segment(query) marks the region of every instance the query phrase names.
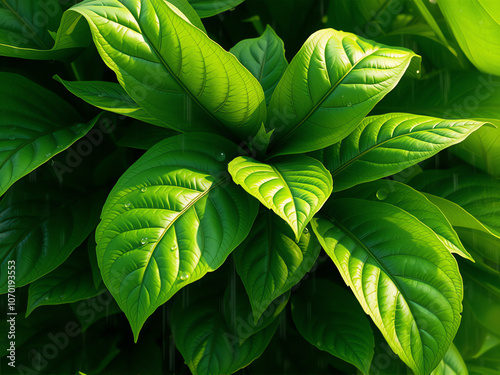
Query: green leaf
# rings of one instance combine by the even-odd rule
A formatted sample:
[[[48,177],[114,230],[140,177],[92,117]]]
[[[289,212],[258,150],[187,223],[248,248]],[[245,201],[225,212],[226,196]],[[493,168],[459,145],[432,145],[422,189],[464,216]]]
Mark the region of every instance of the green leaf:
[[[399,208],[413,216],[433,231],[438,236],[442,243],[451,253],[455,253],[467,259],[473,261],[472,257],[463,246],[457,234],[452,227],[446,216],[432,203],[427,199],[425,195],[404,184],[395,181],[387,180],[379,180],[357,186],[346,191],[335,195],[336,198],[355,198],[376,201],[381,201]]]
[[[6,192],[8,188],[18,180],[70,146],[88,132],[96,122],[97,118],[86,124],[82,123],[80,115],[66,102],[48,90],[19,75],[0,72],[0,79],[2,83],[0,89],[0,196]]]
[[[292,315],[294,323],[301,334],[314,346],[356,366],[364,374],[369,374],[370,364],[374,354],[374,338],[369,321],[357,302],[349,292],[330,281],[320,279],[316,279],[299,288],[299,289],[292,299]]]
[[[419,70],[420,58],[411,51],[403,48],[385,46],[352,34],[329,29],[316,32],[307,40],[302,48],[292,61],[276,89],[269,105],[268,127],[275,130],[274,139],[270,151],[277,155],[314,151],[331,145],[341,140],[349,134],[370,111],[380,99],[394,88],[408,68],[413,72]],[[413,59],[414,65],[409,68]]]
[[[56,75],[54,78],[61,83],[74,95],[94,106],[101,109],[130,117],[149,123],[164,127],[169,126],[150,115],[135,102],[119,84],[110,82],[96,81],[65,81]]]
[[[432,371],[431,375],[469,375],[468,371],[464,361],[462,358],[460,353],[457,349],[453,343],[450,346],[443,359],[437,367],[437,368]]]
[[[247,239],[233,253],[236,269],[244,285],[252,306],[254,321],[257,321],[272,302],[299,282],[307,272],[309,272],[315,263],[321,249],[315,237],[310,235],[309,230],[305,231],[297,242],[293,233],[287,224],[270,212],[262,212],[258,217]]]
[[[456,230],[461,239],[464,244],[477,259],[479,263],[483,264],[485,260],[480,258],[482,257],[493,263],[493,264],[500,265],[500,238],[484,231],[479,231],[474,229],[457,227]]]
[[[500,222],[498,219],[500,216],[500,183],[495,179],[487,175],[468,166],[459,166],[445,170],[428,170],[414,177],[408,184],[418,190],[427,193],[435,195],[455,203],[466,211],[481,223],[480,227],[485,227],[496,235],[500,235]],[[462,215],[455,220],[464,220]],[[482,230],[477,227],[473,229]],[[457,226],[463,226],[458,223]],[[452,225],[455,225],[452,220]]]
[[[30,315],[32,311],[38,307],[46,305],[54,305],[70,303],[93,297],[103,292],[104,289],[99,290],[94,284],[91,267],[85,246],[81,246],[59,267],[45,276],[31,283],[29,287],[28,305],[26,313],[26,316]]]
[[[70,9],[83,15],[88,21],[98,50],[106,65],[116,73],[118,81],[136,103],[152,116],[179,131],[208,131],[245,139],[256,132],[266,116],[265,97],[259,82],[237,60],[231,53],[225,51],[202,31],[191,23],[171,4],[162,0],[93,0],[78,4]]]
[[[201,18],[210,17],[220,13],[231,9],[242,3],[245,0],[188,0],[189,2]]]
[[[0,4],[0,49],[0,56],[39,60],[64,60],[76,56],[81,47],[86,47],[90,41],[89,34],[84,24],[79,21],[79,16],[67,12],[63,14],[63,8],[57,0],[51,2],[36,0],[3,0]],[[58,28],[54,41],[52,33]]]
[[[21,287],[38,279],[56,268],[65,261],[70,254],[80,245],[96,226],[104,197],[102,192],[81,194],[81,192],[67,188],[63,189],[43,181],[35,183],[24,180],[16,184],[16,188],[8,192],[0,202],[0,231],[2,238],[0,245],[1,272],[0,283],[0,293],[6,293],[8,285],[7,268],[11,260],[16,261],[16,287]]]
[[[125,129],[121,137],[116,142],[117,145],[121,147],[127,147],[145,150],[147,150],[157,143],[165,139],[180,134],[173,130],[148,124],[140,121],[134,121],[129,127]]]
[[[321,212],[326,216],[312,220],[312,226],[322,246],[335,263],[345,281],[351,288],[366,313],[370,315],[395,353],[418,375],[428,374],[439,364],[457,331],[461,318],[463,290],[461,278],[456,261],[434,232],[405,211],[387,203],[344,198],[333,201]]]
[[[252,74],[262,85],[266,99],[266,104],[269,104],[272,95],[280,79],[288,66],[288,63],[285,57],[285,51],[283,42],[269,25],[268,25],[262,35],[257,38],[243,40],[237,44],[230,50],[238,59]]]
[[[500,32],[500,4],[495,0],[474,0],[457,2],[452,0],[440,0],[438,4],[445,18],[460,46],[468,58],[479,70],[489,74],[500,75],[500,42],[497,37]]]
[[[340,142],[333,145],[324,150],[323,158],[326,168],[330,170],[335,181],[334,191],[339,191],[356,185],[363,182],[371,181],[397,173],[404,169],[428,158],[434,155],[443,149],[461,141],[485,123],[466,120],[444,120],[430,117],[396,113],[365,118],[355,130]]]
[[[295,235],[295,240],[298,241],[303,231],[316,212],[318,212],[332,192],[333,182],[330,174],[319,161],[303,155],[295,155],[290,157],[273,159],[272,163],[268,164],[262,163],[249,157],[239,157],[229,162],[229,172],[237,184],[242,186],[247,192],[256,198],[265,206],[273,211],[290,225]]]
[[[222,314],[219,309],[220,297],[214,296],[212,291],[208,290],[195,296],[190,293],[188,306],[183,302],[181,298],[177,298],[172,305],[170,325],[176,346],[187,364],[194,375],[231,374],[246,366],[261,355],[269,343],[279,323],[279,319],[276,319],[268,326],[242,341],[238,336],[231,334]]]
[[[169,138],[155,145],[124,173],[109,195],[101,215],[102,220],[96,232],[98,262],[104,282],[129,320],[136,340],[140,330],[148,316],[169,299],[180,289],[221,266],[227,257],[248,235],[258,210],[257,202],[232,183],[226,170],[227,161],[237,156],[237,147],[222,137],[203,133],[192,133]]]

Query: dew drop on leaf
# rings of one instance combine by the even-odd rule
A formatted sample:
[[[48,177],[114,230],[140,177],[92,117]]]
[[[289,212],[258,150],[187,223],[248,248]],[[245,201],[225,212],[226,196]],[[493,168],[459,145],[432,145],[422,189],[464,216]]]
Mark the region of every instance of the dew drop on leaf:
[[[141,240],[141,244],[143,244],[143,245],[147,243],[148,239],[149,238],[144,237],[146,238],[142,238]]]
[[[130,207],[131,203],[129,202],[127,202],[123,205],[127,208]]]
[[[377,191],[376,194],[377,199],[381,200],[385,200],[387,198],[388,194],[387,190],[383,189],[381,189]]]
[[[46,152],[45,157],[50,157],[51,155],[51,153],[47,153]]]
[[[223,152],[220,153],[216,155],[216,160],[220,161],[224,161],[226,157],[225,153]]]
[[[416,74],[419,74],[420,72],[420,70],[418,70],[417,69]]]
[[[322,341],[318,341],[316,345],[319,347],[324,345],[323,344]]]
[[[189,279],[190,275],[190,274],[185,272],[181,272],[179,275],[179,278],[184,281],[188,279]]]
[[[174,244],[171,248],[171,251],[176,251],[177,249],[177,245]]]
[[[15,136],[14,135],[10,135],[12,136],[9,136],[10,141],[11,140],[15,140]]]
[[[140,189],[142,193],[145,193],[147,191],[147,187],[143,187]]]
[[[351,101],[350,103],[349,101],[346,105],[348,106],[346,107],[351,107],[352,105]]]
[[[48,301],[49,299],[48,295],[47,297],[44,298],[44,300]]]

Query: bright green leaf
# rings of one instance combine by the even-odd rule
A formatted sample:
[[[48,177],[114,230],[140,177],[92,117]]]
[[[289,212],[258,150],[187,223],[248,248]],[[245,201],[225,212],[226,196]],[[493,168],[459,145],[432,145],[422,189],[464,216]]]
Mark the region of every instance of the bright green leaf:
[[[225,11],[232,9],[243,2],[245,0],[188,0],[189,2],[201,18],[210,17]]]
[[[265,31],[259,38],[247,39],[242,41],[237,44],[230,50],[238,59],[252,74],[262,85],[266,99],[266,103],[268,104],[277,85],[288,65],[285,55],[284,45],[283,42],[268,24]]]
[[[469,375],[467,368],[461,355],[453,343],[450,346],[443,359],[437,367],[437,368],[432,371],[431,375]]]
[[[312,226],[325,250],[335,263],[346,283],[350,286],[366,313],[370,315],[395,353],[418,375],[429,374],[439,363],[444,356],[458,329],[461,317],[463,290],[462,281],[456,261],[433,231],[405,211],[386,203],[344,198],[333,200],[322,212],[325,217],[312,220]]]
[[[288,156],[275,159],[269,164],[262,163],[249,157],[239,157],[229,162],[229,171],[235,182],[240,185],[250,194],[259,200],[263,205],[272,210],[280,217],[288,223],[294,232],[296,241],[298,241],[303,231],[316,212],[318,212],[332,192],[333,182],[330,174],[319,161],[303,155]]]
[[[347,136],[382,98],[395,87],[408,68],[415,73],[420,66],[420,58],[411,51],[403,48],[385,46],[352,34],[329,29],[316,32],[307,40],[302,48],[292,61],[276,89],[269,105],[268,127],[275,130],[274,139],[270,151],[277,155],[308,152],[330,146]],[[414,64],[409,68],[412,59]]]
[[[227,161],[237,156],[237,146],[221,137],[204,133],[193,133],[169,138],[155,145],[125,172],[111,192],[102,211],[101,220],[96,232],[98,262],[104,282],[128,318],[136,339],[142,326],[149,315],[174,295],[178,290],[220,267],[227,257],[247,236],[257,214],[258,203],[233,183],[227,171]]]
[[[96,118],[87,124],[82,123],[80,115],[66,102],[48,90],[17,74],[5,73],[0,73],[0,115],[0,196],[4,194],[10,186],[18,180],[73,144],[90,130],[97,120]]]
[[[262,212],[258,217],[247,239],[233,253],[236,269],[243,282],[254,313],[254,321],[257,321],[272,302],[299,282],[306,273],[310,271],[316,261],[321,249],[315,237],[308,230],[303,233],[298,242],[295,242],[295,236],[289,227],[280,219],[270,212]]]
[[[330,170],[335,181],[334,191],[339,191],[363,182],[371,181],[397,173],[404,169],[428,158],[434,155],[443,149],[461,141],[485,123],[466,120],[444,120],[430,117],[407,114],[391,113],[391,114],[367,117],[361,123],[352,133],[340,142],[333,145],[324,150],[323,159],[326,167]]]
[[[148,113],[176,130],[193,132],[197,131],[222,133],[229,137],[245,139],[257,132],[260,125],[267,118],[264,94],[258,81],[237,60],[233,55],[223,49],[198,28],[192,25],[182,13],[170,3],[159,0],[93,0],[80,3],[70,9],[86,17],[89,24],[98,50],[105,63],[116,73],[119,82],[134,101]]]
[[[356,366],[364,374],[369,374],[370,364],[374,354],[374,338],[369,321],[357,302],[350,292],[327,280],[316,279],[300,287],[297,294],[292,297],[292,315],[294,323],[301,334],[314,346]]]

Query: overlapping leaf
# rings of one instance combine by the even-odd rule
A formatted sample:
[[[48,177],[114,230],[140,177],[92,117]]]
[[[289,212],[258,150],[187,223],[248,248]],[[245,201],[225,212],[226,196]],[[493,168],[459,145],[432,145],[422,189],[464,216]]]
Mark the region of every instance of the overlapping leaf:
[[[24,180],[17,184],[16,188],[6,194],[0,203],[0,231],[1,235],[0,250],[1,267],[0,288],[0,293],[7,293],[7,266],[10,259],[16,261],[16,286],[21,287],[38,279],[58,267],[85,239],[96,226],[99,218],[99,214],[104,198],[102,192],[94,194],[84,194],[74,189],[61,189],[54,185],[43,182],[31,182]],[[46,185],[41,187],[42,183]]]
[[[312,226],[325,250],[335,263],[345,281],[349,285],[367,314],[371,316],[393,350],[418,375],[429,374],[443,358],[460,324],[463,292],[462,282],[456,261],[434,232],[405,211],[387,203],[345,198],[333,200],[322,212],[326,216],[312,220]]]
[[[136,339],[143,324],[147,318],[181,288],[203,277],[206,273],[217,269],[248,234],[257,213],[258,203],[232,182],[226,170],[228,161],[237,155],[237,147],[221,137],[204,133],[193,133],[169,138],[155,145],[124,173],[108,197],[101,216],[102,220],[96,232],[98,260],[104,282],[130,321]]]
[[[48,90],[17,74],[5,73],[0,73],[1,84],[0,90],[0,196],[4,194],[10,186],[18,180],[73,144],[90,130],[97,119],[83,125],[80,115],[66,102]]]
[[[230,50],[238,59],[253,75],[262,85],[266,99],[266,103],[268,104],[277,85],[288,65],[285,55],[283,42],[269,25],[268,25],[262,35],[258,38],[243,40],[237,44]]]
[[[432,371],[431,375],[469,375],[467,368],[461,355],[453,343],[452,343],[449,348],[440,364]]]
[[[243,2],[245,0],[188,0],[189,2],[201,18],[210,17],[225,11],[232,9]]]
[[[151,115],[176,130],[185,131],[203,131],[222,132],[228,136],[244,138],[255,134],[266,116],[264,93],[258,81],[239,63],[235,57],[210,39],[204,32],[195,26],[171,3],[160,0],[93,0],[78,4],[70,9],[84,16],[89,24],[98,50],[105,63],[116,73],[119,82],[135,102]]]
[[[249,157],[239,157],[229,162],[229,171],[235,182],[240,185],[250,194],[259,200],[263,205],[272,210],[290,225],[295,235],[296,242],[298,241],[304,229],[316,212],[318,212],[330,195],[332,191],[333,182],[330,174],[319,161],[303,155],[296,155],[274,159],[268,164],[260,162]]]
[[[298,291],[292,298],[292,314],[293,320],[299,331],[312,345],[354,365],[365,374],[369,374],[370,366],[374,353],[374,338],[369,321],[352,294],[334,283],[323,279],[315,279],[300,287]]]
[[[321,249],[315,237],[307,230],[301,236],[298,242],[295,242],[295,236],[286,223],[270,212],[262,212],[258,217],[248,237],[235,251],[233,255],[237,271],[242,280],[251,303],[254,314],[254,321],[258,320],[262,314],[274,300],[298,283],[302,278],[313,266]]]
[[[277,155],[308,152],[329,146],[341,140],[351,132],[375,105],[378,101],[395,87],[413,60],[415,64],[410,68],[415,75],[421,60],[412,51],[402,48],[385,46],[352,34],[326,28],[313,34],[294,58],[275,90],[269,106],[268,124],[270,129],[275,129],[274,138],[270,151]]]
[[[347,137],[340,142],[325,149],[323,153],[323,160],[326,167],[331,171],[335,181],[335,191],[339,191],[353,186],[359,183],[370,181],[391,175],[434,155],[443,149],[461,141],[485,123],[466,120],[444,120],[430,117],[407,114],[392,113],[385,115],[368,117]]]

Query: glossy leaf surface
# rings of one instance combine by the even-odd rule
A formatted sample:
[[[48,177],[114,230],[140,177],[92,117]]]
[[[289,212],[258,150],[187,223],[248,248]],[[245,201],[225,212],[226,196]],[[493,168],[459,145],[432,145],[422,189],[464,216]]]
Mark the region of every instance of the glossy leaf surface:
[[[201,18],[210,17],[225,11],[232,9],[243,2],[245,0],[189,0],[189,2]]]
[[[386,203],[344,198],[331,201],[323,212],[324,217],[312,220],[312,226],[325,250],[337,266],[346,284],[350,286],[366,313],[370,315],[392,349],[417,375],[430,373],[440,362],[457,331],[461,320],[463,289],[461,278],[456,261],[434,233],[409,213]]]
[[[466,365],[459,352],[453,343],[452,343],[450,347],[446,353],[443,359],[437,367],[437,368],[432,371],[431,375],[469,375]]]
[[[265,206],[273,211],[290,225],[295,235],[297,242],[304,229],[316,212],[318,212],[330,195],[332,191],[333,182],[330,174],[320,162],[307,156],[296,155],[274,159],[268,164],[260,162],[249,157],[239,157],[229,162],[229,171],[235,182],[240,185],[250,194],[256,198]]]
[[[108,196],[96,234],[98,260],[104,282],[128,318],[136,339],[142,326],[149,315],[174,295],[178,290],[217,269],[248,234],[256,216],[258,207],[257,203],[241,189],[232,183],[226,170],[228,161],[237,155],[237,147],[221,137],[204,133],[181,135],[167,139],[155,145],[124,173]]]
[[[421,59],[411,51],[403,48],[385,46],[349,33],[328,29],[315,32],[307,41],[292,61],[275,91],[269,105],[268,127],[275,130],[271,151],[276,155],[309,152],[329,146],[341,140],[351,132],[383,96],[394,88],[414,59],[414,65],[410,68],[417,71]]]
[[[171,3],[160,0],[94,0],[78,4],[71,9],[85,17],[89,24],[98,50],[106,65],[116,73],[119,82],[135,102],[154,117],[178,131],[205,131],[220,132],[230,137],[246,138],[256,133],[266,116],[264,93],[258,81],[237,60],[233,55],[208,38],[204,32],[195,26]]]
[[[314,235],[307,230],[300,238],[298,242],[295,242],[295,236],[287,224],[270,212],[262,212],[258,217],[248,237],[235,251],[233,255],[237,271],[243,282],[254,313],[254,320],[257,321],[269,305],[278,297],[298,283],[302,278],[313,266],[319,254],[321,248]]]
[[[356,366],[364,374],[369,374],[370,364],[374,354],[374,338],[369,321],[352,294],[331,281],[320,279],[315,279],[300,287],[292,299],[292,315],[294,323],[301,334],[314,346]]]
[[[335,191],[339,191],[363,182],[371,181],[397,173],[406,168],[430,157],[447,147],[451,146],[463,140],[471,133],[483,125],[485,123],[466,120],[445,120],[417,115],[392,113],[386,115],[367,117],[348,137],[324,150],[323,159],[326,167],[330,170],[335,181]]]

